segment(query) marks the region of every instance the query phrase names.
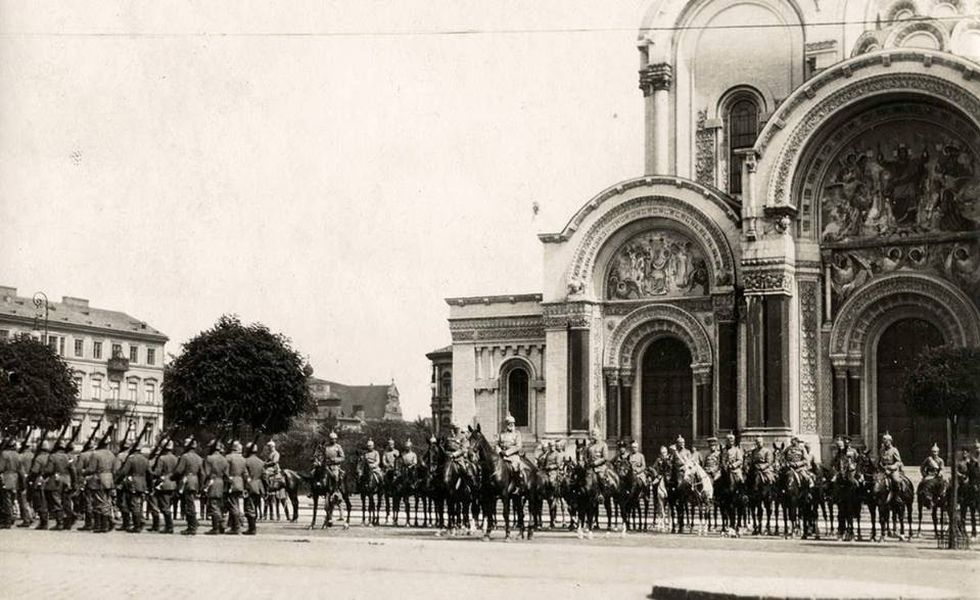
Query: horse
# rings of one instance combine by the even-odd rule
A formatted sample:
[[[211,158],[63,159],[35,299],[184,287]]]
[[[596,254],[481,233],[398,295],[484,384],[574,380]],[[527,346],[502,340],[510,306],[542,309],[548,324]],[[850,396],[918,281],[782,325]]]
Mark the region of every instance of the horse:
[[[723,463],[715,489],[715,496],[721,511],[722,521],[721,535],[739,537],[740,526],[744,525],[744,520],[748,500],[745,489],[745,484],[741,470],[733,471],[728,465]]]
[[[971,518],[971,536],[975,538],[977,534],[977,514],[980,510],[980,460],[969,458],[960,465],[965,465],[962,471],[958,467],[956,476],[959,478],[958,499],[960,510],[959,526],[965,535],[966,529],[966,518],[968,510]]]
[[[771,535],[771,523],[773,508],[777,495],[775,482],[771,480],[753,464],[749,470],[749,492],[750,504],[753,526],[753,535],[760,535],[762,531],[762,523],[763,509],[765,513],[765,535]]]
[[[303,478],[295,471],[291,469],[282,469],[278,477],[269,478],[263,501],[263,514],[264,518],[271,520],[275,511],[276,520],[279,520],[279,510],[281,506],[287,521],[295,523],[298,519],[298,512],[299,504],[298,497],[299,483]]]
[[[501,457],[491,446],[483,434],[480,425],[468,427],[470,444],[477,454],[480,468],[483,474],[479,495],[483,502],[483,513],[486,518],[486,528],[483,540],[489,540],[496,518],[496,504],[498,499],[502,501],[505,532],[505,540],[511,539],[510,511],[512,504],[517,514],[517,526],[521,536],[530,539],[533,535],[533,527],[526,527],[524,517],[524,504],[529,492],[530,473],[522,480],[518,478],[510,462]]]
[[[597,526],[600,500],[601,496],[599,477],[595,470],[589,467],[580,459],[568,465],[568,492],[566,497],[573,516],[571,527],[576,530],[579,540],[587,535],[591,540],[593,527]]]
[[[648,469],[648,478],[650,489],[649,494],[654,500],[654,516],[657,530],[665,533],[668,529],[668,524],[673,530],[673,516],[671,509],[667,483],[671,468],[669,461],[658,457]]]
[[[357,489],[361,499],[362,511],[362,525],[373,526],[380,526],[380,510],[383,499],[383,481],[382,474],[369,466],[362,454],[357,461]]]
[[[474,471],[468,466],[466,458],[454,459],[447,453],[443,453],[440,468],[440,477],[441,487],[445,492],[447,517],[445,525],[450,535],[454,535],[457,529],[471,527],[470,514],[470,508],[477,491],[477,482]]]
[[[351,504],[347,484],[342,471],[338,468],[332,469],[318,462],[314,462],[314,466],[310,474],[297,474],[308,483],[313,501],[312,519],[308,529],[315,529],[320,498],[324,497],[324,507],[325,515],[324,522],[321,528],[331,527],[334,509],[338,507],[342,500],[346,505],[346,516],[342,511],[343,528],[348,530],[350,520]]]
[[[714,496],[713,483],[711,479],[701,466],[691,462],[687,462],[677,468],[675,475],[676,482],[674,490],[674,505],[677,513],[678,523],[678,533],[684,533],[685,515],[689,518],[688,523],[689,531],[694,532],[694,513],[697,508],[699,524],[699,535],[705,534],[706,524],[705,515],[711,512]]]
[[[624,529],[633,531],[646,530],[649,513],[650,488],[647,472],[642,479],[633,469],[627,461],[621,461],[617,467],[620,483],[618,502],[620,506]]]
[[[812,488],[812,504],[814,524],[814,534],[819,538],[819,526],[817,522],[818,517],[817,513],[818,509],[823,520],[825,535],[832,535],[834,527],[834,504],[832,498],[831,480],[833,475],[832,470],[821,464],[815,464],[814,469],[814,480]]]
[[[858,523],[858,539],[860,539],[860,521],[865,490],[860,473],[856,472],[852,475],[846,462],[840,460],[837,467],[837,471],[830,484],[831,496],[838,508],[837,513],[837,538],[846,541],[855,539],[854,524],[856,519]]]
[[[801,532],[803,539],[807,537],[812,497],[812,487],[804,485],[802,476],[789,466],[784,466],[780,471],[780,486],[782,491],[781,496],[784,503],[784,531],[786,537],[794,537],[797,532]]]
[[[425,470],[422,464],[417,462],[413,465],[405,465],[400,461],[395,465],[390,491],[393,503],[394,516],[393,523],[397,528],[400,509],[400,505],[404,505],[406,527],[410,526],[412,514],[411,500],[414,499],[414,526],[419,527],[418,512],[420,499],[425,493]]]
[[[874,473],[872,493],[878,512],[880,531],[879,541],[883,541],[886,536],[895,534],[893,525],[890,518],[893,513],[897,517],[900,530],[898,536],[900,540],[905,540],[905,518],[908,513],[910,534],[912,528],[911,517],[912,505],[914,494],[911,483],[904,475],[901,482],[896,486],[894,481],[886,472],[879,470]]]
[[[533,491],[534,498],[529,505],[535,528],[539,529],[543,527],[543,506],[547,502],[549,515],[549,528],[554,530],[559,504],[561,499],[562,467],[550,471],[541,466],[533,471],[534,475],[530,486]]]
[[[921,538],[922,530],[923,508],[930,508],[934,532],[937,538],[944,527],[945,510],[948,488],[948,482],[940,475],[922,479],[916,491],[916,496],[918,507],[918,529],[917,536]]]

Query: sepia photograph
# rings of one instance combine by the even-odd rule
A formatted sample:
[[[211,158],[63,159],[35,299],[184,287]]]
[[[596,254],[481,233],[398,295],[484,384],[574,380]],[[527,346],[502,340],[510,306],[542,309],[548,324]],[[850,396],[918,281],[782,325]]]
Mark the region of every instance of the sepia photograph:
[[[759,600],[980,599],[980,0],[107,0],[0,1],[0,599],[322,598]]]

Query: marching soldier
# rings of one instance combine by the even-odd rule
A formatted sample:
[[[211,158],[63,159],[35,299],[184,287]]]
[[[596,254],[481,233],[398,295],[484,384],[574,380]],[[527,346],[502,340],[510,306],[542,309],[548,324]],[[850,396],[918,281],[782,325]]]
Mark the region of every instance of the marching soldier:
[[[7,529],[12,528],[14,521],[13,506],[18,494],[20,474],[20,460],[15,448],[15,441],[13,437],[2,441],[0,448],[0,528]]]
[[[156,500],[156,506],[163,516],[164,526],[160,532],[164,534],[170,534],[174,533],[173,524],[173,515],[171,510],[174,494],[177,488],[177,483],[172,479],[177,467],[178,459],[173,453],[174,446],[173,441],[168,439],[163,446],[159,454],[154,460],[151,470],[157,481],[155,488],[152,492]],[[153,530],[159,529],[158,514],[153,513]]]
[[[784,454],[786,465],[799,479],[801,487],[805,489],[811,487],[813,483],[813,476],[810,470],[812,461],[802,445],[802,439],[797,435],[792,435],[791,442],[789,448],[787,448]]]
[[[125,481],[115,487],[115,501],[121,515],[122,523],[121,530],[130,532],[131,526],[130,501],[129,502],[130,488],[129,483]],[[113,473],[118,474],[122,468],[129,454],[127,440],[124,439],[119,446],[119,450],[115,457],[115,461],[113,467]]]
[[[775,474],[773,468],[773,458],[772,451],[764,445],[762,436],[757,436],[754,441],[755,445],[751,454],[751,462],[752,466],[759,474],[763,479],[769,483],[775,483]]]
[[[629,449],[626,460],[630,468],[638,481],[643,488],[648,487],[647,467],[644,455],[639,450],[639,446],[637,441],[634,440],[630,442]]]
[[[703,460],[703,467],[706,473],[711,477],[712,481],[716,481],[720,478],[722,465],[723,456],[719,446],[718,438],[714,437],[709,437],[707,441],[709,446],[708,451]]]
[[[203,460],[196,451],[197,443],[194,438],[188,436],[183,445],[183,452],[177,462],[172,476],[173,480],[180,480],[179,492],[184,513],[186,518],[187,526],[180,534],[184,535],[195,535],[198,527],[197,510],[196,502],[201,488],[201,483],[204,477]]]
[[[253,442],[245,446],[245,464],[246,496],[244,506],[244,510],[247,523],[247,528],[243,535],[255,535],[258,512],[265,489],[264,481],[265,477],[265,463],[258,455],[257,445]]]
[[[130,516],[131,527],[126,530],[133,533],[141,533],[144,527],[143,518],[143,499],[147,492],[147,475],[150,471],[150,463],[137,439],[135,439],[121,464],[117,478],[127,490],[122,498],[128,503],[127,512]],[[125,512],[124,514],[124,528],[126,524]]]
[[[43,487],[44,472],[50,455],[51,443],[43,438],[39,441],[38,447],[27,472],[27,477],[32,506],[38,517],[39,522],[35,529],[43,530],[48,528],[48,513],[46,500]]]
[[[521,464],[521,458],[519,453],[522,449],[522,437],[519,431],[516,430],[516,419],[512,416],[508,414],[505,420],[505,429],[499,434],[497,443],[500,455],[510,464],[512,473],[516,476],[518,484],[523,486],[526,482],[524,471]]]
[[[19,461],[19,483],[18,487],[17,500],[21,518],[21,523],[16,526],[20,528],[26,528],[31,526],[34,519],[34,515],[31,492],[28,485],[28,477],[35,453],[31,448],[26,437],[21,444],[18,453]]]
[[[246,461],[242,454],[242,444],[237,440],[232,443],[231,452],[227,455],[229,487],[227,491],[228,497],[227,501],[229,516],[229,534],[238,535],[241,531],[242,518],[241,507],[241,501],[245,491],[245,478],[247,470]]]
[[[71,521],[70,515],[71,511],[70,497],[68,497],[67,508],[65,502],[66,496],[65,491],[71,489],[72,482],[69,459],[61,442],[58,442],[54,447],[44,466],[43,477],[43,491],[48,512],[55,524],[52,530],[70,529]],[[46,518],[43,522],[46,526]]]
[[[83,515],[83,525],[78,531],[90,531],[93,527],[93,505],[91,495],[89,491],[87,483],[89,478],[84,473],[88,461],[93,453],[92,440],[86,440],[79,453],[75,458],[75,468],[78,475],[78,497],[77,505]]]
[[[112,514],[112,506],[111,493],[114,488],[114,474],[113,469],[116,457],[108,447],[108,434],[99,441],[96,449],[89,458],[85,468],[85,473],[90,476],[88,483],[89,489],[92,493],[94,526],[93,533],[106,533],[116,529]]]
[[[229,464],[227,459],[221,452],[222,446],[219,440],[215,439],[209,443],[209,453],[204,462],[205,488],[212,525],[212,529],[204,533],[208,535],[224,534],[224,508],[223,504],[226,486],[226,482],[229,472]]]
[[[938,445],[934,443],[930,450],[930,455],[925,459],[920,467],[920,472],[922,476],[923,480],[937,478],[944,479],[943,474],[944,462],[940,455],[940,449]]]

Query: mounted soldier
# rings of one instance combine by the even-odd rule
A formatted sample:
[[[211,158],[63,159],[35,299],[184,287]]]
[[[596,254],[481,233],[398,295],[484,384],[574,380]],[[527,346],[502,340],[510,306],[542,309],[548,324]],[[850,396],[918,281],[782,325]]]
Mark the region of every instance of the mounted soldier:
[[[920,467],[920,472],[923,480],[936,479],[944,479],[943,472],[945,464],[940,455],[940,449],[938,445],[934,443],[930,451],[930,455],[925,459]]]
[[[508,414],[505,420],[505,429],[499,433],[497,444],[499,453],[510,465],[512,473],[516,476],[518,485],[522,487],[526,487],[527,481],[524,471],[520,454],[523,443],[521,434],[516,428],[516,419],[512,416]]]
[[[395,445],[394,439],[389,438],[385,449],[381,458],[382,471],[386,478],[390,478],[398,461],[400,454]]]
[[[644,456],[639,450],[639,443],[634,439],[629,445],[626,457],[626,463],[643,489],[647,488],[649,484],[649,479],[647,473],[647,464]]]
[[[775,482],[775,473],[773,467],[773,455],[771,449],[765,446],[762,436],[757,436],[754,441],[754,447],[751,453],[751,463],[752,467],[759,475],[764,480],[771,484]]]
[[[707,441],[708,443],[708,450],[703,459],[703,468],[713,481],[717,481],[721,477],[722,462],[724,457],[719,445],[717,437],[709,437]]]
[[[546,446],[546,450],[541,462],[541,468],[550,484],[557,489],[560,482],[560,472],[564,462],[564,458],[563,453],[558,450],[553,440],[548,440]]]
[[[414,469],[419,463],[419,459],[413,448],[413,441],[409,438],[404,441],[404,450],[400,455],[398,459],[398,464],[407,469]]]
[[[343,448],[338,442],[338,435],[331,431],[328,436],[328,443],[323,447],[321,455],[322,464],[338,481],[342,481],[343,474],[342,467],[345,460],[345,456]]]
[[[839,436],[835,444],[837,449],[833,462],[834,474],[831,478],[835,479],[842,476],[846,478],[854,485],[858,485],[858,454],[857,450],[850,446],[851,440],[849,436]]]
[[[695,456],[686,446],[686,442],[682,435],[677,435],[671,456],[671,465],[674,483],[679,482],[682,477],[685,470],[696,463]]]
[[[445,440],[448,459],[457,464],[460,468],[460,472],[466,483],[471,487],[476,483],[476,464],[472,459],[468,439],[457,426],[453,425]]]
[[[887,431],[882,437],[882,442],[877,463],[878,470],[887,475],[890,481],[889,497],[888,502],[890,503],[894,495],[908,480],[904,474],[902,460],[898,448],[894,446],[892,437]],[[911,486],[910,481],[907,485]]]
[[[229,534],[236,535],[241,533],[242,517],[241,502],[246,490],[245,485],[245,480],[247,468],[246,460],[242,454],[243,448],[240,441],[236,440],[231,443],[231,451],[226,458],[228,465],[228,485],[226,501],[229,515]]]
[[[798,477],[801,487],[805,489],[813,486],[813,474],[811,470],[811,458],[805,450],[801,438],[797,435],[792,435],[790,447],[786,449],[783,457],[787,468]]]
[[[265,462],[266,482],[268,489],[273,490],[281,490],[285,485],[285,480],[280,465],[280,453],[277,451],[275,442],[271,440],[266,445],[266,458]]]
[[[375,447],[374,440],[369,439],[366,444],[366,449],[362,456],[361,467],[362,471],[357,474],[362,477],[368,473],[375,475],[380,479],[382,477],[381,458]]]
[[[744,452],[741,447],[737,442],[734,433],[730,432],[726,434],[726,446],[723,456],[723,462],[724,466],[729,472],[733,482],[740,483],[744,480]]]
[[[593,470],[605,489],[607,489],[614,485],[613,472],[610,468],[607,460],[608,454],[608,447],[605,441],[600,438],[598,429],[593,428],[590,433],[588,445],[585,449],[585,465]]]

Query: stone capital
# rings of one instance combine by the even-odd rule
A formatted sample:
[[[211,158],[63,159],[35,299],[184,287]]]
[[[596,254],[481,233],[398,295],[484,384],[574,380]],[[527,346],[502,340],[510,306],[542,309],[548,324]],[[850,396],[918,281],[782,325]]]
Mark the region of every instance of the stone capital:
[[[670,89],[673,78],[673,71],[671,65],[666,63],[647,65],[647,66],[640,70],[640,82],[639,86],[645,96],[651,95],[656,91],[666,91]]]

